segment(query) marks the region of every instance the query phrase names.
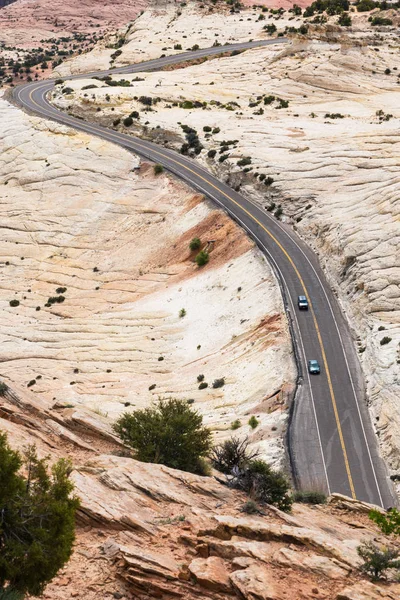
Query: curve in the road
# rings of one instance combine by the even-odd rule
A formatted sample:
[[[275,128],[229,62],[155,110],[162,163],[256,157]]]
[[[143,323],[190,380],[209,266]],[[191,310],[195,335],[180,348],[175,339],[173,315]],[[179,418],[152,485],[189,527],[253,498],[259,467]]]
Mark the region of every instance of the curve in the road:
[[[338,492],[382,506],[391,506],[394,501],[386,470],[379,456],[377,443],[364,401],[364,391],[361,370],[347,324],[314,254],[294,232],[250,200],[239,194],[217,179],[191,159],[146,141],[91,123],[79,120],[57,109],[48,102],[47,95],[55,81],[47,80],[20,86],[14,90],[13,97],[19,105],[43,117],[52,119],[80,130],[103,138],[159,163],[216,202],[244,227],[267,256],[279,278],[292,331],[292,338],[302,375],[295,403],[295,429],[292,433],[292,461],[296,477],[302,487],[317,488],[330,492]],[[157,59],[130,66],[64,78],[69,79],[128,73],[159,69],[167,65],[195,58],[272,44],[288,42],[283,38],[210,48]],[[306,361],[311,358],[317,358],[323,366],[320,376],[309,376]],[[300,293],[306,295],[311,310],[299,313],[296,308],[297,297]]]

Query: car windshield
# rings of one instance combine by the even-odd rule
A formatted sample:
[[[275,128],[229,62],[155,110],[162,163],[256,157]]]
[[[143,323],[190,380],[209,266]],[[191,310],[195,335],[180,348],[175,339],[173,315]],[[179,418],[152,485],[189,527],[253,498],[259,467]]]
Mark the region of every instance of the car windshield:
[[[304,296],[299,296],[299,301],[304,302],[306,301],[306,297]]]
[[[310,365],[313,366],[318,366],[318,362],[315,360],[310,360]]]

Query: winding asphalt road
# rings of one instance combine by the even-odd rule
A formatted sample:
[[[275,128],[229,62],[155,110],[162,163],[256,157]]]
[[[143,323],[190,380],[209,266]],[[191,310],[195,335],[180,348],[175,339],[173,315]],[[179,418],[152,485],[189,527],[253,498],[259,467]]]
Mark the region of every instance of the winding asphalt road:
[[[270,261],[279,279],[290,326],[299,375],[289,435],[289,445],[294,476],[299,487],[341,493],[385,507],[394,505],[394,496],[385,467],[379,456],[377,442],[365,403],[365,396],[360,366],[347,324],[314,254],[294,232],[261,208],[217,179],[191,159],[152,143],[91,123],[74,118],[53,107],[47,99],[47,95],[54,85],[54,79],[22,85],[13,90],[14,101],[28,111],[103,138],[160,164],[214,201],[247,231]],[[131,66],[71,77],[64,79],[77,79],[154,70],[187,60],[231,51],[288,42],[283,38],[209,48],[144,62]],[[321,375],[310,376],[307,370],[307,361],[312,358],[321,363]],[[310,308],[308,312],[296,310],[297,296],[301,294],[307,296]]]

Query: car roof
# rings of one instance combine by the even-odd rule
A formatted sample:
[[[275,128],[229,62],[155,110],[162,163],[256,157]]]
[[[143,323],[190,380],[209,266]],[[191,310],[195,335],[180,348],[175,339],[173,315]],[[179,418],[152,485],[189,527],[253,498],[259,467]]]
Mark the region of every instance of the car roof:
[[[308,361],[310,362],[308,363],[313,364],[318,364],[318,361],[314,359],[312,359]]]
[[[303,301],[304,299],[304,301],[307,300],[306,296],[302,295],[300,295],[299,294],[298,299]]]

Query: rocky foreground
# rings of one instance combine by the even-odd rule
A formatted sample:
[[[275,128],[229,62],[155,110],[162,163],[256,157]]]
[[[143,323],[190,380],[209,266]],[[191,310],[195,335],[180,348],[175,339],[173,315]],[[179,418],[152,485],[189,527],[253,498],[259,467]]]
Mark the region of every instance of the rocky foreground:
[[[252,600],[396,600],[400,593],[400,583],[373,584],[362,577],[359,570],[361,564],[356,549],[362,542],[373,539],[377,544],[397,544],[381,535],[367,515],[370,506],[339,496],[331,497],[328,505],[310,506],[295,504],[290,515],[267,505],[258,516],[243,513],[246,496],[219,483],[214,477],[201,477],[157,465],[141,463],[123,456],[124,451],[101,417],[71,410],[54,415],[39,401],[32,402],[9,390],[0,400],[0,429],[7,432],[13,447],[21,448],[28,443],[36,443],[40,457],[50,453],[53,459],[67,455],[73,457],[75,468],[71,476],[81,501],[78,517],[76,546],[72,559],[45,591],[44,597],[54,600],[74,598],[89,600],[117,598],[127,600],[153,598],[212,599],[233,598]]]

